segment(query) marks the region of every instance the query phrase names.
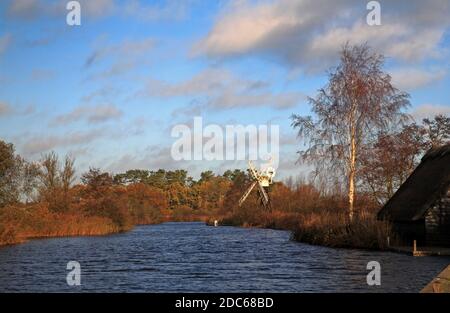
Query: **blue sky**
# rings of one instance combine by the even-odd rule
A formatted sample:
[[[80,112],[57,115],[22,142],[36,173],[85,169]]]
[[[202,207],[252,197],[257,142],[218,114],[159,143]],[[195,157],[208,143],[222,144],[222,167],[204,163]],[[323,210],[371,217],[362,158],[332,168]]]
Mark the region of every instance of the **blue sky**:
[[[321,1],[301,0],[257,1],[203,1],[197,0],[175,1],[137,1],[101,0],[81,1],[81,26],[67,26],[65,1],[17,0],[0,2],[0,138],[15,144],[18,152],[30,160],[38,160],[43,153],[53,150],[63,155],[67,153],[75,157],[79,174],[90,166],[100,167],[117,173],[130,168],[187,168],[196,177],[200,171],[210,169],[219,173],[229,168],[246,167],[242,162],[174,162],[170,155],[170,148],[175,139],[170,136],[171,127],[179,123],[192,124],[193,116],[202,116],[205,124],[279,124],[281,131],[280,178],[305,173],[306,167],[295,164],[296,152],[301,146],[289,124],[291,113],[309,114],[306,96],[313,96],[326,82],[326,69],[336,64],[337,52],[346,41],[357,44],[366,42],[376,51],[387,56],[386,68],[397,87],[410,93],[412,106],[409,111],[417,120],[437,113],[450,114],[450,31],[450,2],[446,0],[420,1],[380,1],[382,26],[367,26],[366,21],[366,1],[356,0]]]

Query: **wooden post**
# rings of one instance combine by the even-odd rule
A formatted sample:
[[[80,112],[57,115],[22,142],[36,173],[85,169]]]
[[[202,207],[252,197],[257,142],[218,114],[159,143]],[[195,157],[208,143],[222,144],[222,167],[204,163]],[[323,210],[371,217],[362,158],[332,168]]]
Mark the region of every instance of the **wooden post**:
[[[415,239],[413,242],[413,253],[416,253],[417,249],[417,242]]]
[[[390,236],[388,236],[387,239],[387,246],[390,247]]]

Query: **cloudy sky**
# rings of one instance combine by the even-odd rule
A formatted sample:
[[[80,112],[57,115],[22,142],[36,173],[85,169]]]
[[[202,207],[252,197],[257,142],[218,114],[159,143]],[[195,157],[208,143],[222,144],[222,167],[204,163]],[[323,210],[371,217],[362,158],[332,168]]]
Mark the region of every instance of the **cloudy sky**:
[[[225,169],[246,166],[240,162],[174,162],[170,155],[170,148],[175,139],[170,136],[172,126],[181,123],[191,125],[195,116],[202,116],[205,124],[280,124],[281,133],[280,176],[295,175],[305,172],[305,167],[295,165],[296,150],[301,146],[289,124],[291,113],[309,114],[306,96],[313,96],[326,82],[326,69],[336,64],[337,53],[345,42],[357,44],[366,42],[376,51],[387,56],[386,69],[392,76],[397,87],[410,93],[412,106],[409,111],[417,120],[438,113],[450,114],[450,0],[402,0],[381,1],[381,26],[369,26],[366,22],[366,1],[352,0],[208,1],[204,0],[160,1],[81,0],[82,26],[69,27],[66,23],[66,1],[16,0],[0,2],[0,139],[15,143],[18,152],[30,160],[38,160],[43,153],[53,150],[61,154],[68,153],[76,157],[79,173],[92,165],[115,173],[131,168],[187,168],[195,177],[202,170],[210,169],[220,173]]]

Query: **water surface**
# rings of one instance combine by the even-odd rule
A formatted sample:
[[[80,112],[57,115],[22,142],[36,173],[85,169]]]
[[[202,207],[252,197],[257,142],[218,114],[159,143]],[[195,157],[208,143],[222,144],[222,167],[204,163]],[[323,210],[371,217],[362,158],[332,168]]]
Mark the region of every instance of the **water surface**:
[[[276,230],[229,227],[209,227],[201,223],[167,223],[158,225],[140,226],[127,233],[95,237],[76,237],[33,240],[23,244],[0,248],[0,292],[77,292],[81,291],[104,292],[418,292],[450,262],[449,257],[415,257],[393,253],[329,248],[309,245],[291,241],[289,232]],[[369,287],[366,282],[366,266],[369,261],[378,261],[381,265],[381,286]],[[66,284],[67,263],[74,260],[81,264],[81,286],[71,287]]]

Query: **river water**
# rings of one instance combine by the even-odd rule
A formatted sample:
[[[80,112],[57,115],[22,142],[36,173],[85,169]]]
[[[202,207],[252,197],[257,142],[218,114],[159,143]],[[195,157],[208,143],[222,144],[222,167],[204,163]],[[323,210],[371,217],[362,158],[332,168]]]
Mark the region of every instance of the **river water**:
[[[326,248],[291,241],[289,232],[276,230],[229,227],[209,227],[202,223],[166,223],[158,225],[139,226],[130,232],[105,236],[60,238],[32,240],[27,243],[0,248],[0,292],[7,292],[238,292],[418,292],[450,262],[449,257],[414,257],[395,253]],[[368,261],[378,261],[381,266],[381,286],[368,286],[366,277],[369,272],[366,268]],[[68,261],[78,261],[81,267],[81,286],[68,286],[66,276],[71,271],[66,268]]]

